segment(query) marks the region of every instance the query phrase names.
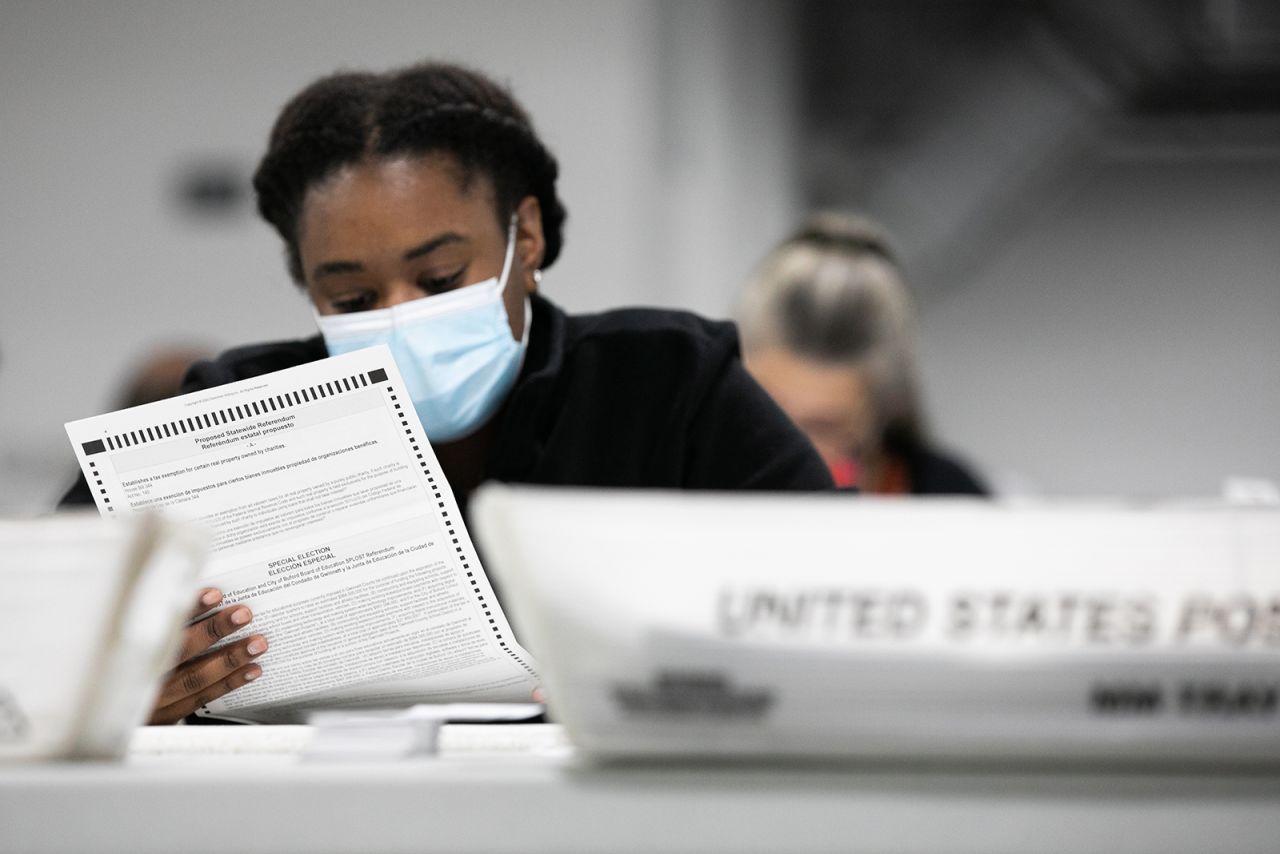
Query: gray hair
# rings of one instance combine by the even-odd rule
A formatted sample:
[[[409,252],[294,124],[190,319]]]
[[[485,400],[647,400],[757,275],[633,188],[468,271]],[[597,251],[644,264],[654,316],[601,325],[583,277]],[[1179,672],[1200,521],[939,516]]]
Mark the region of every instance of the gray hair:
[[[897,441],[922,442],[924,429],[917,368],[914,310],[910,294],[883,230],[870,219],[830,212],[816,215],[765,257],[748,282],[739,306],[738,319],[744,350],[748,353],[779,347],[802,357],[829,364],[845,364],[863,371],[868,380],[880,436]]]

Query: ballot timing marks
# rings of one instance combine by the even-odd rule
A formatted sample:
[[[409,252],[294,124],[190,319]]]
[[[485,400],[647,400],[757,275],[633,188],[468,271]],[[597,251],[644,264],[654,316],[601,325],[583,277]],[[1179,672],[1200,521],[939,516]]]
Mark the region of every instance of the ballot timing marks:
[[[85,456],[124,449],[234,423],[238,421],[266,416],[308,403],[349,392],[389,380],[385,370],[379,369],[340,378],[254,401],[214,410],[186,418],[126,431],[115,435],[82,443]]]

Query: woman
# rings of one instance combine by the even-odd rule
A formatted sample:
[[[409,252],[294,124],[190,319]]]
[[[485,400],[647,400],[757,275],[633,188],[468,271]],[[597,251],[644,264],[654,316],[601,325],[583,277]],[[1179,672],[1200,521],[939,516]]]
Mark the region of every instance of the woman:
[[[241,348],[194,367],[183,388],[190,391],[270,372],[381,341],[390,345],[436,453],[460,504],[482,480],[569,485],[714,489],[828,489],[832,481],[811,446],[740,365],[734,327],[671,311],[627,310],[588,316],[569,316],[539,294],[539,281],[561,252],[566,212],[556,193],[557,164],[510,93],[483,76],[461,67],[432,63],[383,74],[345,73],[318,80],[295,97],[280,114],[254,179],[259,211],[283,238],[290,272],[312,301],[321,336]],[[266,650],[267,638],[254,634],[209,655],[203,651],[253,618],[242,604],[219,611],[188,628],[180,664],[163,685],[153,722],[172,722],[262,674],[254,659]],[[197,610],[218,607],[222,594],[208,589]]]
[[[745,290],[739,313],[746,367],[806,434],[825,459],[838,485],[876,494],[986,494],[986,488],[963,465],[934,449],[925,428],[916,367],[914,315],[906,285],[881,229],[865,219],[834,213],[820,214],[766,257]]]

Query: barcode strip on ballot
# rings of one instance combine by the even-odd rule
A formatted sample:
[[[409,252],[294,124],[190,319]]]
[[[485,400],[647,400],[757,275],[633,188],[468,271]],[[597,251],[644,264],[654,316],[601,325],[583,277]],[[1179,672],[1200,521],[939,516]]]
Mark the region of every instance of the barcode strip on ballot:
[[[341,377],[320,384],[318,395],[316,386],[279,394],[274,397],[207,411],[169,424],[145,425],[102,438],[81,443],[85,456],[112,451],[118,451],[177,437],[201,429],[207,429],[291,408],[386,381],[388,377],[384,369],[376,369],[365,373],[358,373],[349,377]]]

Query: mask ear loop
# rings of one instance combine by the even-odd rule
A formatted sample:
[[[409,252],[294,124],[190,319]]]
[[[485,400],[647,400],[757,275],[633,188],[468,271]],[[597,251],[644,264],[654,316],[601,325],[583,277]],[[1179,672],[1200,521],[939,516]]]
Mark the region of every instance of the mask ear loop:
[[[527,346],[530,334],[530,330],[532,323],[532,313],[531,300],[527,294],[524,299],[524,321],[521,342],[522,351],[527,350]]]
[[[511,217],[508,234],[507,249],[502,272],[499,282],[499,293],[505,290],[514,256],[514,250],[517,221],[517,214],[513,213]],[[520,341],[522,367],[528,343],[532,321],[532,313],[531,300],[526,293],[523,303],[524,319],[522,334]],[[540,279],[540,270],[534,274]]]
[[[507,246],[501,275],[499,278],[499,291],[504,290],[507,284],[510,271],[514,258],[514,251],[517,220],[517,215],[513,213],[510,220],[508,235]]]

